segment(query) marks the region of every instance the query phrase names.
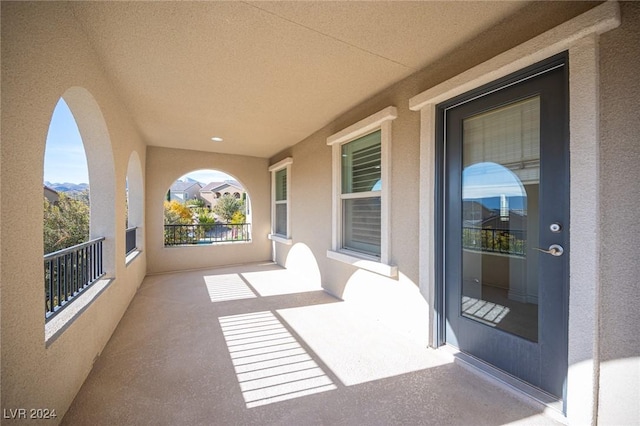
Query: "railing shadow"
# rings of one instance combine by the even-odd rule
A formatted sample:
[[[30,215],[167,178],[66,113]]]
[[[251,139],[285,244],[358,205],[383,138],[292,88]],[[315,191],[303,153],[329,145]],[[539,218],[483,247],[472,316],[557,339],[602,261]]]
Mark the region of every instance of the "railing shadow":
[[[278,283],[287,271],[271,263],[147,276],[62,423],[67,424],[116,424],[124,419],[131,423],[200,424],[466,424],[473,423],[502,424],[532,417],[535,422],[547,422],[540,412],[431,350],[412,343],[352,310],[350,305],[322,291],[300,286],[301,292],[294,292],[296,281]],[[248,297],[212,300],[211,293],[230,298],[240,288]]]

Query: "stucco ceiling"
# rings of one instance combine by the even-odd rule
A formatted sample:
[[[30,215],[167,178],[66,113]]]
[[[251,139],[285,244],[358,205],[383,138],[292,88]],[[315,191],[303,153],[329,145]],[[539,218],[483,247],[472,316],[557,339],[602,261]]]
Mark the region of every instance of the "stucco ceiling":
[[[81,26],[146,142],[150,145],[268,157],[298,142],[362,101],[429,64],[526,6],[528,2],[317,2],[71,2],[71,10]],[[221,143],[211,142],[213,135],[225,138]]]

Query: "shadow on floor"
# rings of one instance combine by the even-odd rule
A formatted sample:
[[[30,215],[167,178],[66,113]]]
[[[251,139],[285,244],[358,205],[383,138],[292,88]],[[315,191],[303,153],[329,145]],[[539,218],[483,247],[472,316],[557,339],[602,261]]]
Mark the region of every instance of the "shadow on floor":
[[[294,425],[329,424],[344,425],[439,424],[555,424],[537,410],[435,351],[419,347],[392,331],[369,323],[346,303],[304,283],[304,279],[272,264],[253,265],[150,276],[146,278],[62,422],[67,425],[260,425],[271,424]]]

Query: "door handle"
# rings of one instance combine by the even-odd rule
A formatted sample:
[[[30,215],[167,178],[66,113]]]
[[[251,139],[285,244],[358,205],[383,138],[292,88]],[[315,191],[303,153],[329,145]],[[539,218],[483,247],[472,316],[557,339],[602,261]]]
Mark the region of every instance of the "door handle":
[[[548,249],[538,248],[534,248],[534,249],[544,253],[550,254],[557,257],[563,255],[564,251],[563,247],[557,244],[551,244]]]

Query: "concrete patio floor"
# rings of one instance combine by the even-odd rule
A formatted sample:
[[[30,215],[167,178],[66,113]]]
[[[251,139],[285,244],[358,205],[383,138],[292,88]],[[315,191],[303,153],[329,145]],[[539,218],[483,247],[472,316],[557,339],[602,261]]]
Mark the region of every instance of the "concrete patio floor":
[[[344,302],[306,283],[304,279],[272,264],[253,264],[241,266],[149,276],[144,281],[62,422],[68,425],[375,425],[436,425],[559,424],[538,407],[460,364],[442,351],[423,348],[379,324],[373,324],[348,302]]]

